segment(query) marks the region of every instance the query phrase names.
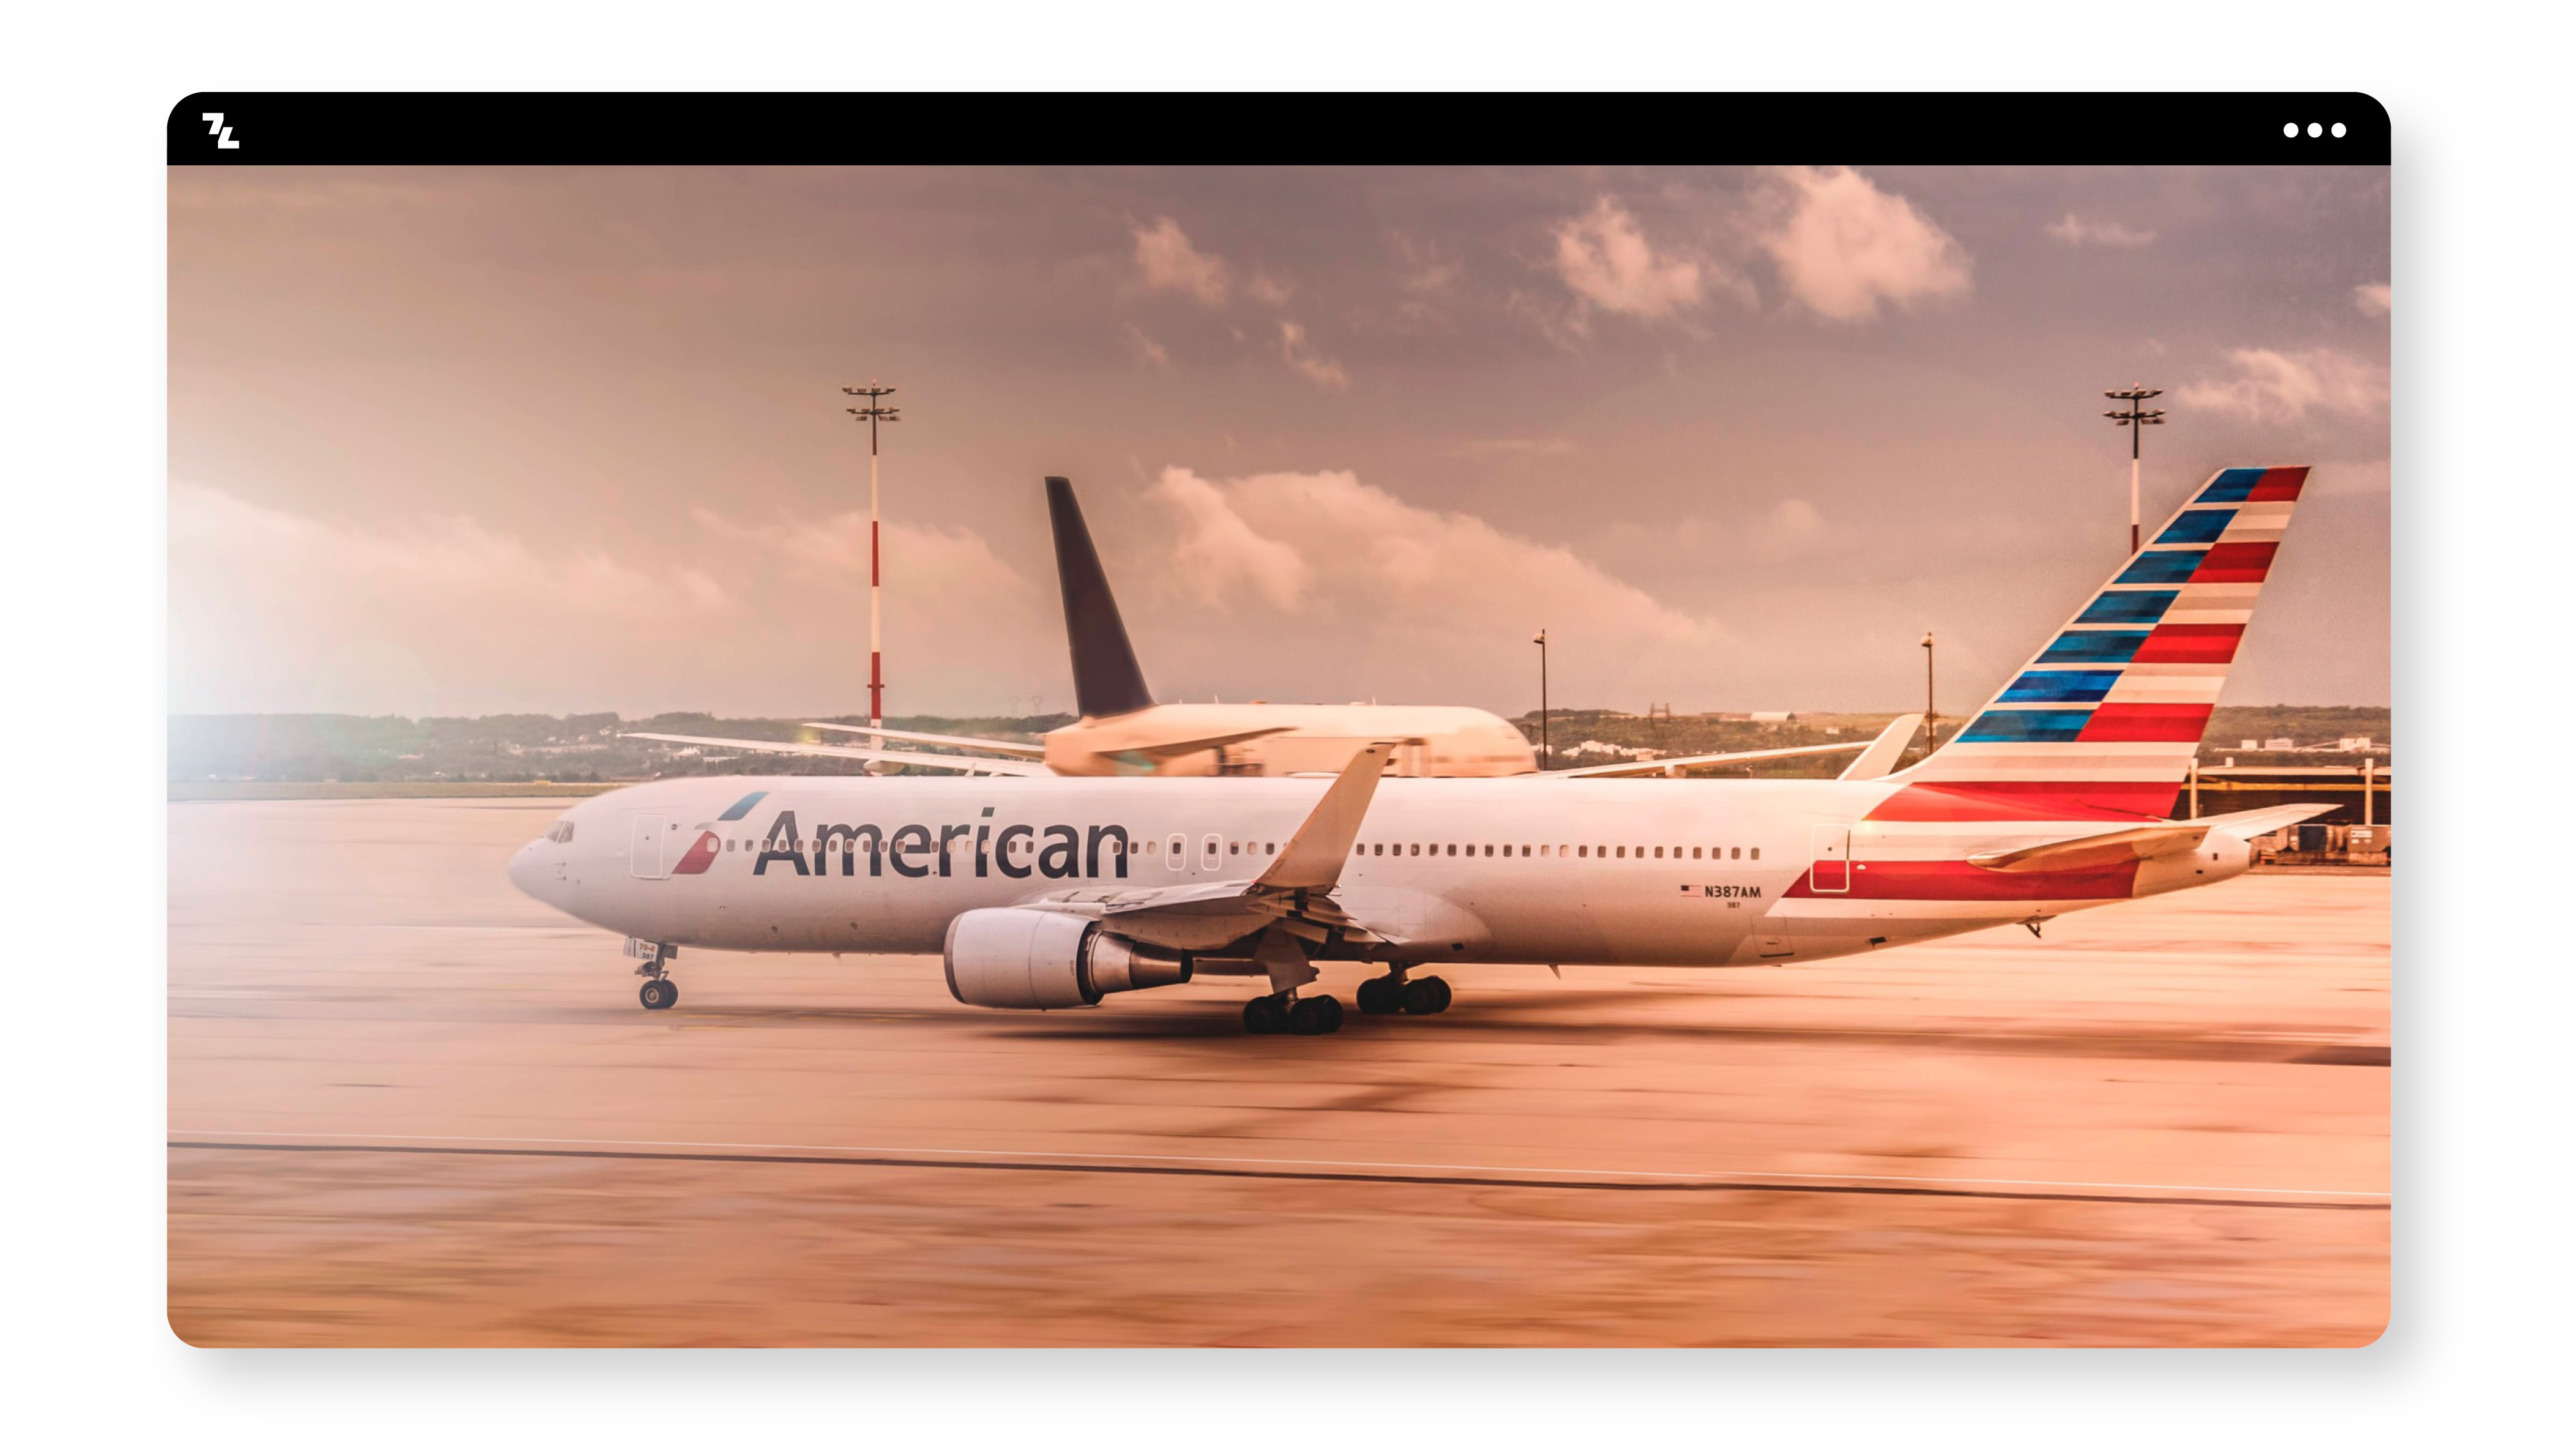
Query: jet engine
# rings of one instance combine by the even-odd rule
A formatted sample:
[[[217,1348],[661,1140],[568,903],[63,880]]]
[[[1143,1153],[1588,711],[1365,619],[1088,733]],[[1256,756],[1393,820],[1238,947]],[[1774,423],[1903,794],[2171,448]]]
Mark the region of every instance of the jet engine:
[[[1192,958],[1145,953],[1123,938],[1103,933],[1097,924],[1081,916],[1055,911],[988,907],[960,913],[945,932],[944,967],[949,992],[962,1003],[979,1007],[1041,1010],[1098,1005],[1105,994],[1188,982],[1193,976]]]

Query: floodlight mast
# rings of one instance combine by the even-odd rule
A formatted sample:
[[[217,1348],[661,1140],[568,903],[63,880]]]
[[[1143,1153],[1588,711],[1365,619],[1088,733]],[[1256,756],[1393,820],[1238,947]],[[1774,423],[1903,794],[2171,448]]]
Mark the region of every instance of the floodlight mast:
[[[2144,410],[2140,402],[2162,395],[2163,390],[2138,386],[2131,389],[2103,392],[2108,399],[2132,402],[2129,408],[2105,412],[2105,417],[2115,421],[2119,427],[2130,427],[2132,431],[2132,450],[2129,513],[2129,552],[2138,556],[2140,547],[2139,437],[2143,426],[2165,424],[2165,410]]]
[[[863,406],[849,407],[847,412],[870,426],[870,508],[869,545],[870,595],[869,724],[876,731],[883,724],[883,685],[881,651],[881,606],[879,424],[898,419],[898,408],[881,406],[880,401],[897,387],[883,387],[874,379],[868,387],[842,387],[844,393],[867,401]],[[871,749],[885,749],[883,736],[871,736]]]

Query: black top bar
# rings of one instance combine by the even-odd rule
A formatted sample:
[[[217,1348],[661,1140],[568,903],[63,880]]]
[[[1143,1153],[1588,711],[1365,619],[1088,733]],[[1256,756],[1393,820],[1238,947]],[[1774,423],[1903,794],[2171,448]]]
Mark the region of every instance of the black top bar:
[[[198,92],[175,105],[167,122],[170,165],[829,164],[886,163],[1142,164],[2009,164],[2172,165],[2388,164],[2390,117],[2377,100],[2359,93],[1362,94],[1204,93],[1010,94],[254,93]]]

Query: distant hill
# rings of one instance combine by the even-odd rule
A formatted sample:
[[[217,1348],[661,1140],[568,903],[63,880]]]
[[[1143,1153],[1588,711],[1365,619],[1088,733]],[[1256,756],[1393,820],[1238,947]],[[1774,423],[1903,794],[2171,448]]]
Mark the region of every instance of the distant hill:
[[[626,719],[612,713],[418,718],[333,715],[180,715],[169,717],[169,781],[583,783],[720,772],[844,774],[843,762],[695,749],[622,739],[625,730],[661,730],[757,739],[821,739],[792,719],[718,719],[696,711]],[[1804,713],[1770,723],[1722,713],[1650,718],[1610,711],[1555,710],[1548,719],[1558,768],[1636,758],[1645,751],[1669,755],[1816,744],[1871,736],[1893,717],[1890,712]],[[2358,734],[2387,747],[2390,735],[2388,707],[2269,707],[2219,708],[2205,738],[2205,751],[2236,750],[2242,740],[2291,739],[2296,747],[2327,745]],[[1024,717],[903,716],[886,721],[893,728],[1021,740],[1074,720],[1071,714]],[[1841,764],[1838,756],[1758,767],[1765,776],[1830,774]],[[2344,756],[2258,751],[2252,760],[2337,763]],[[1534,743],[1539,735],[1535,713],[1514,719]],[[1942,719],[1941,738],[1962,723],[1962,716]],[[861,717],[819,717],[859,724]]]

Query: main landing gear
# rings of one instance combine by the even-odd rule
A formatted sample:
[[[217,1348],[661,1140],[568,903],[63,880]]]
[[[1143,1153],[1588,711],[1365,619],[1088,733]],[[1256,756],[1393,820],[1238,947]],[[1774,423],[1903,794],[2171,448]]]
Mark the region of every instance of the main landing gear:
[[[1362,983],[1354,995],[1363,1014],[1383,1014],[1402,1013],[1414,1015],[1436,1014],[1446,1010],[1452,1001],[1452,989],[1444,979],[1432,976],[1406,981],[1400,972],[1391,972]]]
[[[1332,996],[1316,995],[1300,999],[1276,992],[1257,997],[1243,1007],[1244,1027],[1248,1033],[1265,1034],[1285,1032],[1308,1035],[1331,1033],[1339,1029],[1344,1017],[1343,1007]]]

